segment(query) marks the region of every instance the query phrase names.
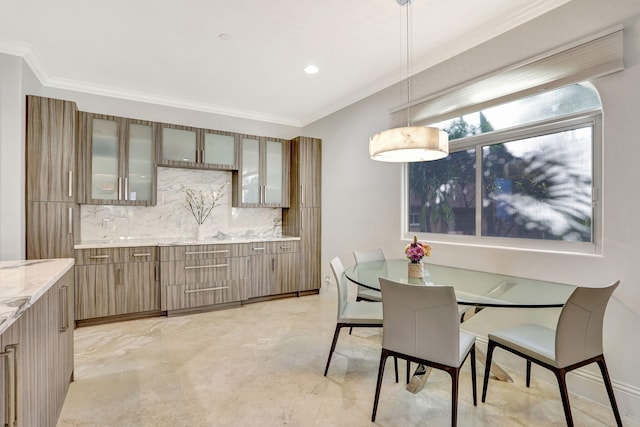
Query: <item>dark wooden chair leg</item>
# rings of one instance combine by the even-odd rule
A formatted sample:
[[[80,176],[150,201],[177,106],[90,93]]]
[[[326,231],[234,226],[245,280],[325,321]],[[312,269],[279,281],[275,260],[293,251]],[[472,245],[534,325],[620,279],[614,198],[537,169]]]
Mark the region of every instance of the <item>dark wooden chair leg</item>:
[[[532,364],[530,360],[526,360],[526,387],[529,388],[530,386],[531,372]]]
[[[459,368],[452,368],[449,372],[452,382],[452,399],[451,422],[451,427],[457,427],[458,398],[458,394],[459,372]]]
[[[621,417],[619,412],[615,397],[611,382],[606,365],[605,360],[603,355],[596,362],[600,368],[603,378],[604,383],[607,391],[617,425],[617,426],[622,427],[622,422]]]
[[[349,331],[349,335],[353,334],[352,333],[353,327],[350,327]]]
[[[394,356],[394,362],[395,376],[395,380],[397,384],[399,382],[398,367],[398,361],[396,356]]]
[[[384,372],[384,368],[388,354],[388,350],[382,348],[379,366],[377,382],[374,400],[371,422],[375,422],[380,391]]]
[[[485,402],[488,385],[492,355],[495,347],[495,343],[489,339],[487,351],[484,376],[483,383],[482,399],[480,400],[484,403]]]
[[[342,328],[342,324],[338,323],[335,330],[333,339],[328,358],[324,373],[324,376],[326,376],[328,371],[333,352],[334,352],[341,328]]]
[[[408,360],[407,359],[406,372],[406,384],[409,384],[410,380],[410,366],[411,362]]]
[[[567,427],[573,427],[574,425],[572,417],[570,405],[569,401],[569,397],[566,382],[566,371],[563,369],[554,370],[558,383],[562,401],[565,413],[566,423],[567,421]]]
[[[477,394],[476,371],[476,362],[475,343],[472,348],[470,353],[471,357],[471,366],[472,384],[473,402],[474,406],[477,406]]]

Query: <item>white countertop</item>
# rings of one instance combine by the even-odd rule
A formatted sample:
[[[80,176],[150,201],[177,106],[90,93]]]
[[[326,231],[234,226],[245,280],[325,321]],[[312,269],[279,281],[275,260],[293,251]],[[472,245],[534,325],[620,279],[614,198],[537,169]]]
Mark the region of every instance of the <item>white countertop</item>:
[[[17,318],[43,295],[74,265],[74,260],[70,258],[60,259],[29,260],[11,261],[0,261],[0,334],[13,324]]]
[[[253,237],[225,236],[221,238],[213,236],[203,240],[172,238],[139,238],[133,239],[125,238],[109,240],[100,240],[82,241],[74,245],[74,249],[110,248],[127,247],[154,246],[168,246],[191,245],[218,244],[250,243],[254,242],[277,241],[285,241],[300,240],[300,237],[284,236],[257,236]]]

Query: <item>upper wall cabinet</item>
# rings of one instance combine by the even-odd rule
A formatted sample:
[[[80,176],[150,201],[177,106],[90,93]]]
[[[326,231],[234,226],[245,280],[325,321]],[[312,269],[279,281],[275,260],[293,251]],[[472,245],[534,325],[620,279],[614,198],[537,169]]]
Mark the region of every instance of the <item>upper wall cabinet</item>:
[[[154,205],[156,201],[156,168],[155,141],[156,125],[151,122],[81,112],[79,116],[80,124],[79,153],[84,161],[81,165],[86,169],[82,172],[86,178],[83,183],[81,203],[119,205],[140,205],[145,206]]]
[[[237,168],[237,146],[236,135],[228,132],[201,129],[175,125],[163,124],[160,136],[160,146],[159,165],[164,166],[223,170],[233,170]]]
[[[69,202],[75,202],[76,192],[75,186],[76,178],[75,138],[77,109],[75,103],[68,101],[31,96],[27,96],[27,153],[27,178],[26,192],[28,201]]]
[[[289,141],[278,139],[242,135],[240,139],[240,152],[238,170],[233,172],[233,184],[232,203],[234,207],[289,207],[289,167],[290,145]]]

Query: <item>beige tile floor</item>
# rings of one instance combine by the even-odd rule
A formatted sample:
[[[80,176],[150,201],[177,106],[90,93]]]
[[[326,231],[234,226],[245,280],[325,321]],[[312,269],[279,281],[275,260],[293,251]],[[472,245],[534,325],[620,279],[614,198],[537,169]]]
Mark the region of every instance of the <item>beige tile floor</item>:
[[[76,329],[75,382],[71,385],[57,427],[112,426],[345,426],[352,427],[372,425],[370,421],[382,333],[377,328],[355,329],[351,336],[343,329],[327,378],[322,375],[335,324],[336,306],[335,293],[324,289],[320,295],[286,299],[248,305],[235,309],[173,317],[151,318]],[[530,390],[524,386],[522,376],[512,372],[515,383],[490,382],[486,403],[473,408],[468,363],[460,383],[459,426],[548,426],[564,424],[564,415],[556,388],[533,379]],[[447,374],[434,372],[422,392],[413,395],[393,381],[392,363],[388,363],[376,422],[380,426],[450,426],[450,381]],[[571,395],[575,426],[614,426],[611,408]],[[640,422],[623,417],[626,427],[640,426]],[[482,368],[478,367],[478,398],[481,392]]]

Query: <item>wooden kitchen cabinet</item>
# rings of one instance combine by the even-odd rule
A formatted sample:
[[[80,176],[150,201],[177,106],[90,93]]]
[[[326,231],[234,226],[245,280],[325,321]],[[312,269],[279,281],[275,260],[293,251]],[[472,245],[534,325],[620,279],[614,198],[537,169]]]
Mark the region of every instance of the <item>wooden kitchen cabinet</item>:
[[[268,241],[266,242],[256,242],[249,244],[251,251],[249,282],[249,298],[254,298],[295,292],[298,290],[299,246],[299,241]]]
[[[300,257],[298,291],[315,291],[321,288],[321,163],[322,156],[321,147],[321,140],[307,137],[297,137],[291,141],[291,204],[289,209],[283,209],[283,232],[287,235],[300,237]]]
[[[217,305],[239,303],[247,298],[246,281],[248,256],[249,252],[247,244],[205,244],[199,245],[160,247],[160,279],[162,296],[161,308],[169,313],[186,310],[212,308]]]
[[[73,258],[73,247],[79,236],[79,206],[76,199],[78,176],[75,151],[77,107],[73,102],[33,96],[27,96],[26,171],[26,259]]]
[[[289,172],[290,146],[289,141],[273,138],[260,137],[247,135],[240,135],[240,149],[238,170],[232,174],[233,184],[232,201],[233,207],[289,207]]]
[[[237,169],[238,157],[238,136],[234,133],[175,125],[161,124],[159,166],[221,170],[232,170]]]
[[[73,377],[73,282],[74,274],[72,269],[66,273],[42,296],[33,304],[6,330],[0,336],[0,383],[3,399],[0,399],[0,425],[34,427],[56,426],[69,385]]]
[[[157,180],[155,147],[156,124],[152,122],[90,113],[79,112],[79,142],[78,147],[84,178],[80,186],[81,203],[93,204],[148,206],[156,204],[156,184]]]
[[[79,321],[113,316],[136,315],[147,313],[158,314],[160,310],[160,291],[157,276],[157,247],[132,247],[126,248],[76,249],[76,294],[75,317]]]

